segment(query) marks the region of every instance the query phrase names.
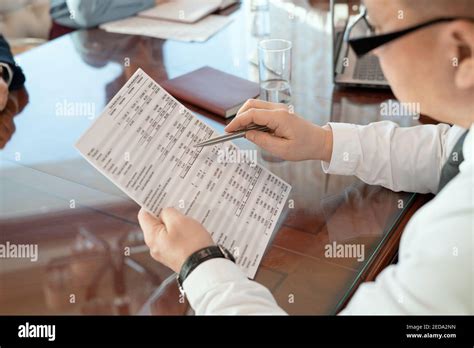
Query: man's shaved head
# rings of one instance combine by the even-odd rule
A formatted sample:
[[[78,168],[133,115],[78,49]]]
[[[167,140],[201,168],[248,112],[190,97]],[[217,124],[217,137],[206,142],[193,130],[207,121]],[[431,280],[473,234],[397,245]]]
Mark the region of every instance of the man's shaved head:
[[[421,112],[442,122],[458,124],[468,129],[474,120],[474,104],[472,96],[474,95],[474,0],[363,0],[368,10],[369,19],[379,34],[394,32],[401,30],[442,17],[463,18],[434,24],[411,33],[378,48],[373,52],[378,56],[385,75],[398,99],[404,102],[419,102]]]
[[[372,7],[376,6],[377,11],[383,7],[385,14],[380,21],[381,23],[394,18],[398,20],[400,15],[399,11],[405,12],[403,18],[406,20],[407,24],[412,24],[431,19],[443,17],[467,17],[474,18],[474,0],[364,0],[363,2]]]
[[[417,15],[421,19],[426,19],[440,17],[455,17],[457,16],[474,17],[474,0],[398,0],[398,2],[402,8],[404,8],[412,13]]]

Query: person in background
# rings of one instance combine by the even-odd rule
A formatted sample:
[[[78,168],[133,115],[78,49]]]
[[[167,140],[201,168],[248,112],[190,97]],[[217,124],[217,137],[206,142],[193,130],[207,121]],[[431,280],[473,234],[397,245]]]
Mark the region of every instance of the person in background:
[[[5,37],[17,41],[16,49],[20,46],[26,50],[26,45],[21,44],[21,39],[28,39],[27,42],[35,41],[39,43],[43,40],[47,39],[50,30],[51,20],[49,13],[50,4],[50,0],[0,0],[0,32]],[[17,49],[17,54],[19,53]]]
[[[13,97],[11,96],[9,92],[14,90],[18,90],[22,88],[25,81],[25,77],[20,67],[16,65],[8,43],[0,33],[0,149],[3,149],[6,144],[10,139],[15,130],[13,118],[18,112],[19,108]]]
[[[0,112],[4,109],[6,105],[8,100],[9,90],[14,90],[19,89],[23,87],[25,81],[25,77],[20,67],[16,65],[8,43],[0,33]]]
[[[435,193],[435,197],[413,215],[405,228],[400,242],[398,263],[383,270],[375,280],[361,285],[341,314],[474,314],[474,245],[474,7],[471,0],[365,0],[372,33],[362,41],[352,41],[353,48],[357,46],[361,54],[373,51],[379,57],[383,71],[397,98],[402,102],[419,104],[422,113],[444,123],[403,128],[388,120],[365,125],[330,123],[321,127],[291,113],[287,106],[251,99],[239,111],[237,116],[224,130],[232,132],[254,123],[272,128],[273,133],[250,131],[246,133],[246,138],[275,155],[290,161],[321,160],[325,172],[342,175],[355,175],[368,184],[381,185],[395,191]],[[247,278],[226,250],[216,246],[209,233],[199,222],[170,207],[156,217],[141,209],[138,218],[152,256],[178,273],[184,293],[197,314],[284,314],[267,288]],[[396,15],[404,12],[403,21]]]
[[[50,11],[52,19],[52,25],[50,33],[50,40],[78,29],[82,29],[94,27],[103,23],[124,18],[136,14],[136,13],[149,8],[155,5],[155,0],[51,0],[51,7]]]

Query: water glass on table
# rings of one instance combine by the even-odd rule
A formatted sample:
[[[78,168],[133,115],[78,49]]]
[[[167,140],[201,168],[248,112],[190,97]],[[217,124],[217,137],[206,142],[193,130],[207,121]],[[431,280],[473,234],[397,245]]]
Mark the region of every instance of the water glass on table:
[[[291,105],[291,58],[292,42],[281,39],[268,39],[260,41],[258,46],[259,68],[260,94],[260,99],[271,102],[282,103],[287,105]],[[265,150],[261,150],[262,160],[269,162],[282,162],[283,160],[278,157],[271,154]]]
[[[281,39],[269,39],[260,41],[258,48],[259,62],[260,99],[271,102],[282,103],[289,105],[291,102],[291,58],[292,42]]]

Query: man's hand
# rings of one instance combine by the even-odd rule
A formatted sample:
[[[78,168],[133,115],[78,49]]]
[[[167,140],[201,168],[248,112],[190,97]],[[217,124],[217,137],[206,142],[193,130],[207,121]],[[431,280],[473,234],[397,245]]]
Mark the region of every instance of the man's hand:
[[[294,161],[314,159],[319,160],[330,161],[332,153],[332,132],[330,126],[320,127],[310,122],[295,114],[289,112],[287,106],[283,104],[272,103],[254,99],[249,99],[238,112],[234,120],[226,126],[225,131],[232,132],[245,127],[252,123],[266,126],[273,130],[272,134],[259,131],[250,131],[246,132],[246,138],[262,148],[279,157],[286,160]]]
[[[162,210],[159,218],[152,215],[147,212],[142,208],[138,215],[139,222],[144,234],[145,242],[150,249],[150,254],[154,259],[170,268],[177,273],[179,273],[183,264],[190,255],[198,250],[215,244],[212,239],[208,231],[197,221],[180,213],[179,211],[173,208],[167,208]]]
[[[0,75],[0,111],[4,110],[8,100],[9,91],[7,83],[6,83]]]

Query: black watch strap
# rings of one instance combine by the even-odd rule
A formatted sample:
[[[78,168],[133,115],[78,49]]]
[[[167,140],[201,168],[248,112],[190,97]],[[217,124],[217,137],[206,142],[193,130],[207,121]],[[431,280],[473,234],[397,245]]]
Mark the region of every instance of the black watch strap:
[[[184,294],[183,285],[185,280],[194,269],[202,263],[208,260],[215,258],[225,258],[235,262],[235,260],[231,252],[226,249],[220,245],[215,245],[203,248],[195,252],[187,258],[182,267],[181,270],[177,276],[177,280],[180,291]]]

